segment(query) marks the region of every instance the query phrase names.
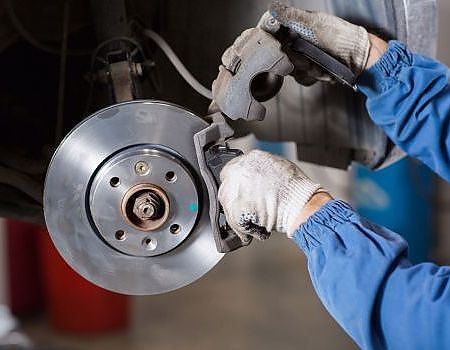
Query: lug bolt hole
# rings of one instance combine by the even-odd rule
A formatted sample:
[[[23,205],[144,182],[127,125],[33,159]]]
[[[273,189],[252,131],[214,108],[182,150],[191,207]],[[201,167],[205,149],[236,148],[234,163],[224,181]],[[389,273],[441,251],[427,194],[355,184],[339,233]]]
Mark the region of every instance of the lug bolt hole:
[[[120,241],[124,241],[125,240],[127,236],[125,232],[122,230],[117,230],[115,234],[115,238]]]
[[[152,251],[156,249],[157,244],[156,240],[152,239],[148,237],[147,237],[143,239],[142,244],[146,250]]]
[[[176,181],[177,179],[177,178],[176,174],[172,171],[168,171],[165,176],[165,177],[167,181],[172,183]]]
[[[110,185],[113,187],[118,187],[120,185],[120,181],[119,177],[112,177],[110,180]]]
[[[181,226],[177,224],[172,224],[169,229],[172,234],[177,234],[181,232]]]

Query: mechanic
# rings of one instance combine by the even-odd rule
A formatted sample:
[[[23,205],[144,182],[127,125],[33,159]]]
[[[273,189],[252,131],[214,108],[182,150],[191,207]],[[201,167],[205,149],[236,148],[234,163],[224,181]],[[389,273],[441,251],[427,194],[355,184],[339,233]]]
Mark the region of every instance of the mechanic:
[[[450,349],[450,268],[429,263],[414,265],[407,258],[407,242],[397,234],[362,218],[345,202],[333,199],[320,185],[313,182],[293,163],[263,151],[252,151],[247,154],[230,161],[222,171],[219,198],[231,227],[242,237],[248,235],[264,240],[272,230],[284,233],[296,243],[307,256],[309,273],[316,291],[325,307],[362,349]],[[450,90],[447,67],[432,59],[413,53],[403,44],[397,41],[387,43],[360,27],[328,14],[305,11],[275,3],[270,6],[270,13],[282,24],[295,30],[305,38],[342,61],[358,75],[358,90],[367,96],[367,108],[371,117],[395,143],[410,155],[422,161],[446,180],[450,180]],[[307,85],[325,77],[317,70],[306,69],[305,63],[287,53],[296,67],[294,75],[299,82]]]

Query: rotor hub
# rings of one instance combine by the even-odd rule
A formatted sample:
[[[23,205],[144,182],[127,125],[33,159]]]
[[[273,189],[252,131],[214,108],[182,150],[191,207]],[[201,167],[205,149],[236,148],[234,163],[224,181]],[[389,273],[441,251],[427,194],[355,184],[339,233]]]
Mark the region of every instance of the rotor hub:
[[[191,173],[179,158],[171,154],[168,150],[160,149],[156,146],[142,145],[126,149],[113,156],[103,164],[94,177],[89,193],[89,212],[97,230],[105,242],[121,252],[136,256],[152,256],[161,254],[171,250],[183,241],[192,230],[197,220],[199,203],[199,199],[194,178]],[[175,234],[170,230],[174,225],[179,228]],[[117,236],[117,231],[124,232],[125,236],[121,235]]]

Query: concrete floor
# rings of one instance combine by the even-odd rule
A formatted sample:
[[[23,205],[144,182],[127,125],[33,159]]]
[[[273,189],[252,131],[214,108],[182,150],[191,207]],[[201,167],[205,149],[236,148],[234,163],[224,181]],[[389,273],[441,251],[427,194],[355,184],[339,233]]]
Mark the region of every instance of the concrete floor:
[[[177,349],[216,350],[261,349],[357,349],[354,344],[328,315],[320,303],[313,290],[307,273],[305,259],[303,255],[292,242],[280,236],[274,236],[267,243],[255,242],[250,246],[227,256],[208,274],[192,285],[164,295],[133,298],[133,314],[131,327],[126,331],[100,336],[82,337],[57,333],[43,320],[26,321],[23,325],[23,329],[37,344],[54,349],[99,349],[156,350]]]

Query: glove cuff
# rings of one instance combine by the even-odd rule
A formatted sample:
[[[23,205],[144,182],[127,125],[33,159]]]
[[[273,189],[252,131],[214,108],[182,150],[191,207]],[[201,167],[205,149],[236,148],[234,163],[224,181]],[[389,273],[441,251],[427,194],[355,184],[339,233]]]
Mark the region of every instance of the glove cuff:
[[[346,31],[338,32],[335,37],[335,45],[336,55],[342,59],[357,76],[365,69],[369,55],[370,49],[370,42],[368,34],[365,28],[348,23],[348,27]]]
[[[302,178],[294,178],[290,180],[288,184],[281,189],[280,193],[278,214],[277,217],[277,231],[287,233],[294,222],[299,212],[315,193],[320,192],[322,189],[320,184],[313,183],[309,178],[306,177]]]

